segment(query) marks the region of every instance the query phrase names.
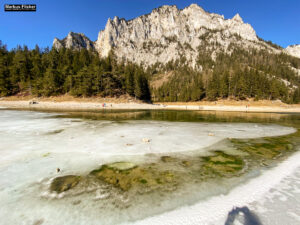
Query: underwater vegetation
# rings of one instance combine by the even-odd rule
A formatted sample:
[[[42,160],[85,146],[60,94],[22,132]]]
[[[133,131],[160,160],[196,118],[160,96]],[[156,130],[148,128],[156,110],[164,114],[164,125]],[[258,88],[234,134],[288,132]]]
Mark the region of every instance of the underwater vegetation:
[[[116,162],[102,165],[98,168],[85,175],[71,175],[56,177],[52,182],[50,186],[50,191],[58,193],[66,192],[72,189],[80,188],[79,183],[84,182],[86,184],[98,182],[111,186],[111,191],[116,189],[122,193],[129,192],[140,194],[150,193],[155,190],[169,191],[173,191],[182,185],[192,182],[205,182],[211,179],[227,178],[239,176],[252,170],[259,167],[270,166],[274,163],[276,159],[284,158],[293,152],[298,144],[300,144],[300,131],[295,132],[295,133],[283,136],[259,138],[253,139],[227,139],[227,148],[223,149],[219,147],[210,149],[206,155],[196,154],[192,156],[177,155],[173,154],[158,156],[155,162],[136,164],[132,162]],[[228,151],[228,148],[232,148],[235,152]]]

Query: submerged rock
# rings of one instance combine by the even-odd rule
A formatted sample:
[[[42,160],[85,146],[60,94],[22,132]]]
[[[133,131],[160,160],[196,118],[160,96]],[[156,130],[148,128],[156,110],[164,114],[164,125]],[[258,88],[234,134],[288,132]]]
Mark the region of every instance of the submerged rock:
[[[175,160],[176,159],[170,156],[162,156],[161,159],[163,162],[174,162]]]
[[[50,186],[50,190],[53,192],[61,193],[66,191],[70,189],[75,187],[79,182],[81,178],[80,176],[68,175],[67,176],[59,177],[55,178],[52,182]]]
[[[64,129],[59,129],[57,130],[51,131],[46,134],[50,135],[53,135],[58,134],[64,131]]]
[[[150,141],[151,140],[147,138],[143,138],[142,141],[145,143],[149,143]]]
[[[192,164],[190,161],[184,160],[180,163],[185,167],[190,167]]]
[[[44,223],[44,219],[38,219],[40,220],[36,220],[33,224],[34,225],[42,225]]]
[[[74,205],[77,205],[81,203],[81,200],[77,200],[71,203]]]
[[[42,155],[43,157],[47,157],[52,153],[48,152]]]

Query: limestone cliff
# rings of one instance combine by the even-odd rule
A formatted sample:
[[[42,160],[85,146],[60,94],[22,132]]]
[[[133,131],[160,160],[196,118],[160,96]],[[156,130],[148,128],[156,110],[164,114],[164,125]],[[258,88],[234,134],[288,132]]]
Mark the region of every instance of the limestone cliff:
[[[83,48],[90,50],[94,49],[94,45],[92,41],[83,34],[70,32],[67,37],[62,40],[55,38],[53,42],[53,47],[57,49],[64,47],[66,48],[70,48],[74,49],[79,50]]]
[[[212,31],[222,31],[218,35],[223,37],[212,37],[220,41],[223,45],[228,46],[230,41],[226,41],[231,35],[235,34],[247,41],[258,41],[255,31],[249,24],[245,24],[238,14],[231,19],[226,20],[223,16],[216,14],[205,12],[199,5],[193,4],[186,8],[180,11],[176,6],[163,6],[153,10],[150,14],[144,15],[129,21],[115,17],[113,20],[109,19],[104,30],[99,32],[98,39],[95,43],[95,47],[102,57],[106,57],[111,49],[113,48],[119,58],[140,64],[151,65],[157,62],[165,63],[171,60],[175,60],[184,55],[193,65],[197,55],[197,48],[201,43],[201,36]]]
[[[82,34],[71,33],[63,40],[54,39],[53,47],[57,49],[63,47],[77,49],[85,48],[90,49],[94,49],[99,53],[100,57],[107,57],[110,51],[113,50],[119,61],[132,62],[146,66],[150,66],[159,63],[165,64],[170,61],[175,61],[184,57],[189,65],[193,67],[197,66],[198,47],[203,46],[210,50],[212,59],[214,59],[218,52],[225,52],[230,54],[230,45],[233,44],[246,48],[257,48],[279,53],[283,51],[273,47],[257,37],[256,33],[250,24],[244,23],[239,14],[235,15],[232,19],[224,19],[224,16],[212,13],[208,13],[195,3],[183,9],[179,10],[176,6],[170,6],[166,5],[153,10],[151,13],[129,20],[121,19],[117,17],[108,20],[104,30],[100,31],[97,39],[94,43]],[[285,52],[296,55],[294,50],[287,50]]]
[[[288,46],[285,50],[287,53],[293,56],[300,58],[300,45],[290,45],[292,46]]]

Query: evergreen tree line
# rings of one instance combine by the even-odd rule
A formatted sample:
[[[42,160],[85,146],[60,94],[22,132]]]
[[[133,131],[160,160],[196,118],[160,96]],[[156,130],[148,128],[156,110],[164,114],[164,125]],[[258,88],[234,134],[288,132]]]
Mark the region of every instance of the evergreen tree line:
[[[69,49],[51,50],[47,48],[42,50],[37,46],[33,50],[29,50],[26,46],[22,47],[19,46],[15,49],[8,51],[5,45],[0,42],[0,96],[6,96],[24,93],[40,96],[51,96],[68,94],[75,96],[99,96],[103,97],[108,96],[119,96],[124,94],[128,94],[142,100],[150,100],[150,94],[147,75],[141,67],[133,64],[129,64],[117,63],[112,53],[106,59],[101,59],[97,53],[83,49],[79,51],[74,51]]]
[[[247,50],[232,44],[228,49],[231,54],[219,52],[213,61],[211,55],[218,47],[205,42],[199,47],[196,67],[201,69],[193,69],[188,66],[186,58],[182,57],[174,62],[169,62],[165,65],[157,64],[146,69],[131,63],[118,63],[115,59],[113,52],[106,58],[101,59],[97,53],[84,49],[77,51],[62,48],[58,51],[54,49],[50,50],[48,48],[41,50],[37,45],[35,49],[30,50],[25,46],[8,51],[0,41],[0,96],[7,96],[19,94],[30,94],[38,96],[51,96],[69,94],[75,96],[113,96],[118,96],[127,94],[141,100],[166,101],[184,101],[215,100],[224,98],[243,99],[249,98],[274,100],[279,99],[288,103],[300,103],[300,89],[295,87],[300,84],[300,78],[291,67],[300,69],[300,59],[284,54],[276,54],[263,50],[251,49]],[[158,88],[152,88],[150,94],[149,83],[155,74],[160,74],[167,71],[171,72],[172,76]],[[284,84],[283,80],[289,81],[289,85]]]
[[[201,66],[202,70],[198,72],[186,66],[176,67],[182,59],[176,61],[165,65],[161,72],[169,71],[173,71],[172,77],[166,82],[158,88],[152,88],[152,96],[155,101],[190,101],[209,100],[214,101],[218,99],[231,98],[241,100],[248,98],[273,100],[278,99],[288,103],[299,103],[300,97],[298,88],[294,87],[300,85],[300,77],[290,67],[300,68],[300,59],[284,54],[277,54],[271,53],[266,50],[262,50],[252,49],[248,50],[232,45],[228,49],[232,54],[218,53],[214,61],[211,57],[213,47],[209,52],[207,45],[203,45],[198,48],[199,53],[196,65]],[[284,84],[283,79],[291,83],[288,85]]]

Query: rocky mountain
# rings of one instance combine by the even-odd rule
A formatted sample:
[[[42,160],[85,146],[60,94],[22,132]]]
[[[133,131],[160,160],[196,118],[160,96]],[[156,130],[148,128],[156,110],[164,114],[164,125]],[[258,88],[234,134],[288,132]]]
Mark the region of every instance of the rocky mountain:
[[[141,16],[135,19],[128,21],[115,17],[113,20],[109,19],[104,30],[99,33],[95,46],[101,56],[106,57],[112,48],[118,53],[118,57],[139,64],[143,63],[147,65],[155,64],[156,62],[165,63],[169,61],[178,59],[182,55],[194,64],[196,57],[196,49],[201,43],[201,36],[213,30],[221,31],[216,38],[220,40],[225,47],[229,44],[224,42],[224,40],[234,34],[239,35],[244,39],[248,41],[257,41],[256,33],[250,25],[244,23],[238,13],[234,18],[227,20],[222,16],[205,12],[202,8],[195,4],[192,5],[182,10],[178,10],[176,6],[164,6],[153,10],[150,14]]]
[[[154,65],[158,63],[164,64],[185,58],[185,60],[192,68],[201,69],[197,63],[198,49],[203,46],[210,51],[210,57],[214,60],[218,53],[223,52],[230,54],[232,51],[230,45],[240,46],[245,49],[252,48],[260,49],[265,49],[271,52],[280,53],[283,51],[275,46],[258,38],[255,31],[250,24],[244,23],[239,14],[235,15],[232,19],[225,19],[224,16],[207,12],[196,4],[192,4],[181,10],[174,6],[165,5],[154,10],[150,13],[131,20],[127,20],[116,17],[113,19],[108,19],[105,29],[99,32],[98,38],[94,43],[82,34],[71,33],[63,40],[54,39],[53,47],[57,49],[62,47],[78,49],[84,48],[96,50],[101,57],[107,57],[111,50],[118,53],[115,54],[119,61],[129,61],[146,67]],[[295,51],[287,50],[284,52],[295,55]]]
[[[285,49],[287,53],[295,57],[296,57],[300,58],[300,45],[293,45],[289,46]]]
[[[269,41],[265,41],[257,36],[251,25],[244,23],[239,13],[229,20],[220,15],[206,12],[199,5],[193,4],[181,10],[174,6],[163,6],[155,9],[150,13],[131,20],[121,19],[117,17],[108,20],[105,29],[99,32],[98,38],[94,43],[83,34],[70,32],[66,38],[60,40],[55,38],[53,44],[53,51],[40,53],[34,49],[29,55],[27,48],[9,52],[0,45],[0,97],[20,93],[33,93],[39,96],[48,96],[69,94],[75,96],[105,96],[117,97],[125,95],[144,100],[150,100],[155,102],[192,101],[227,99],[243,100],[248,99],[256,99],[281,100],[288,103],[300,103],[300,67],[299,46],[291,46],[285,49]],[[54,51],[61,48],[74,49],[75,51]],[[93,51],[76,51],[87,49]]]
[[[82,33],[78,33],[70,32],[67,37],[62,40],[55,38],[53,42],[53,48],[59,49],[63,47],[68,48],[79,50],[83,48],[90,50],[94,49],[94,43]]]

